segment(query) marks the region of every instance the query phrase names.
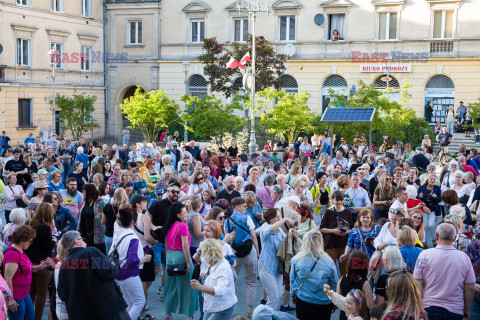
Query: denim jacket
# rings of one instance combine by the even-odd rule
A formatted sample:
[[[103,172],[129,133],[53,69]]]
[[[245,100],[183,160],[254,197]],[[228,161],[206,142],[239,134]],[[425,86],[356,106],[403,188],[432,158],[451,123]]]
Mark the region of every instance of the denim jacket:
[[[303,301],[315,304],[326,305],[332,303],[323,289],[323,285],[327,284],[332,288],[336,288],[338,280],[339,280],[334,262],[328,256],[321,257],[307,279],[299,290],[298,289],[312,268],[316,259],[310,256],[306,256],[299,260],[292,259],[292,266],[290,272],[290,283],[291,287],[290,292],[291,298],[296,294],[299,299]]]
[[[77,226],[77,223],[72,215],[68,209],[62,206],[59,206],[56,213],[55,212],[54,219],[55,227],[57,228],[58,232],[60,232],[65,229],[70,230],[76,230]]]

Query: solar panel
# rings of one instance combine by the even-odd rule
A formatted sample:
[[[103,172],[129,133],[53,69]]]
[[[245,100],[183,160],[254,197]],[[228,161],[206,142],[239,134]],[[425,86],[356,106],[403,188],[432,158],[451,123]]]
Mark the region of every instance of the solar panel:
[[[375,112],[375,108],[336,108],[333,107],[326,109],[324,113],[321,121],[324,122],[347,123],[367,123],[373,121],[373,116]]]

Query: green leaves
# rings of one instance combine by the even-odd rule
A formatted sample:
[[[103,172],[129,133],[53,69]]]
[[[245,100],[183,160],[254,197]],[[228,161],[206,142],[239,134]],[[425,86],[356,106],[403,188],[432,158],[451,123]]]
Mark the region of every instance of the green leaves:
[[[313,124],[316,114],[308,107],[308,101],[310,97],[310,93],[302,91],[297,94],[288,94],[283,90],[277,90],[272,88],[269,88],[257,93],[261,98],[255,101],[259,109],[256,111],[260,112],[260,125],[269,128],[270,132],[276,135],[283,134],[292,144],[296,139],[298,134],[314,130]]]
[[[126,99],[120,107],[124,115],[131,123],[130,129],[134,129],[139,130],[143,133],[144,137],[147,141],[151,141],[155,140],[160,130],[166,128],[178,118],[179,114],[179,107],[174,100],[170,100],[166,95],[165,91],[160,90],[149,92],[143,92],[139,86],[133,96]]]
[[[208,137],[221,136],[230,131],[234,131],[244,126],[245,118],[234,114],[236,110],[242,110],[243,108],[240,97],[234,98],[232,102],[224,105],[221,100],[212,95],[206,95],[201,99],[195,96],[188,96],[184,95],[179,99],[186,104],[186,111],[183,116],[182,119],[188,123],[187,129],[195,134],[195,136],[207,138]]]
[[[471,103],[467,104],[467,109],[468,107],[471,111],[472,126],[476,129],[480,129],[480,122],[477,121],[477,119],[480,119],[480,99],[479,97],[478,101]]]
[[[56,94],[56,103],[58,108],[60,109],[59,116],[63,129],[71,133],[73,139],[77,139],[82,136],[86,132],[101,127],[94,118],[94,104],[98,97],[86,95],[88,93],[77,94],[75,90],[71,98],[64,95]]]

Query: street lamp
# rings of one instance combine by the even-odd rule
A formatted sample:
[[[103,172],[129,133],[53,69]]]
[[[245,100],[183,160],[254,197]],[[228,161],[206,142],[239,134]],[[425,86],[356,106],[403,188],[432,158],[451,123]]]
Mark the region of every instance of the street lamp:
[[[188,89],[187,76],[188,78],[189,65],[190,65],[188,61],[183,61],[182,65],[183,65],[184,72],[185,76],[184,80],[185,90],[185,95],[189,94],[188,93]],[[185,119],[184,130],[184,140],[185,144],[187,144],[188,138],[187,126],[187,122]],[[187,107],[185,104],[185,111]]]
[[[55,73],[58,61],[61,53],[59,51],[51,50],[48,53],[50,63],[52,66],[53,70],[52,75],[51,77],[53,86],[52,87],[53,94],[52,111],[53,116],[52,125],[52,147],[54,154],[56,150],[56,132],[55,130],[56,124],[55,103],[56,105],[55,86]]]

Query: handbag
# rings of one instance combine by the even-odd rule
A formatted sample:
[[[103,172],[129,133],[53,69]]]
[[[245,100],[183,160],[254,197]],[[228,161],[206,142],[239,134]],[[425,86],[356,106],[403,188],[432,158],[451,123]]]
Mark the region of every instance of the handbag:
[[[107,255],[108,259],[112,261],[113,264],[117,267],[121,267],[121,264],[119,254],[117,250],[118,245],[122,242],[124,238],[130,235],[133,235],[130,233],[128,234],[127,234],[120,239],[118,243],[113,246],[113,250]]]
[[[170,276],[179,276],[186,275],[187,271],[187,267],[186,263],[178,264],[171,264],[169,263],[171,260],[171,256],[168,263],[167,264],[167,275]],[[178,225],[177,228],[174,239],[173,240],[175,241],[178,231],[179,227]]]
[[[253,243],[252,239],[246,239],[242,244],[237,246],[237,245],[232,244],[232,249],[235,250],[235,256],[239,258],[242,258],[248,255],[251,251]],[[230,220],[232,220],[234,224],[249,234],[249,231],[248,231],[243,227],[238,224],[233,218],[229,218],[227,222],[229,230],[231,230],[230,225]]]
[[[298,292],[301,288],[315,267],[319,259],[318,257],[307,275],[299,287],[295,292],[292,299],[295,304],[299,303],[298,302],[297,292],[298,294]]]
[[[25,208],[27,207],[27,203],[26,205],[25,202],[21,199],[16,199],[15,202],[17,207],[20,208]],[[15,195],[15,194],[12,188],[11,187],[10,185],[9,187],[11,190],[13,195]]]

